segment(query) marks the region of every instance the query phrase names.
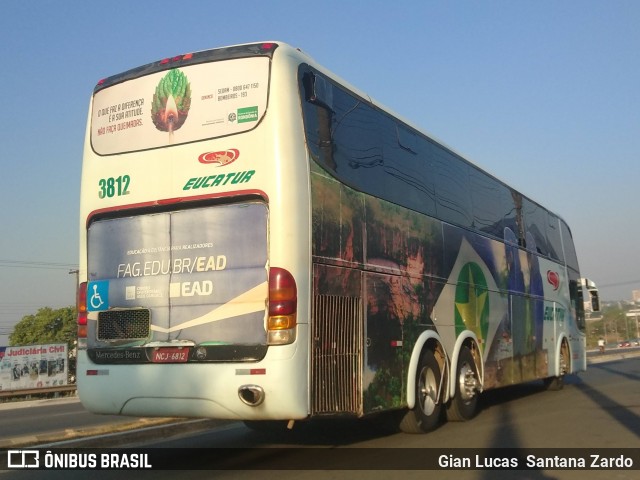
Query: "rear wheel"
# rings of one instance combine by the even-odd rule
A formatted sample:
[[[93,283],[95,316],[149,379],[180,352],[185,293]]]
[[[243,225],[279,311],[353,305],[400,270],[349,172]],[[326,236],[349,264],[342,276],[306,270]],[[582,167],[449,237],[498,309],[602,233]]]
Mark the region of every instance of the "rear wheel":
[[[400,423],[400,429],[406,433],[423,433],[428,432],[434,429],[438,426],[440,420],[442,409],[441,399],[442,395],[442,376],[440,367],[432,351],[426,348],[422,353],[418,367],[415,382],[415,406],[405,414]]]
[[[477,409],[478,396],[480,389],[480,383],[477,366],[469,348],[464,345],[460,351],[454,378],[455,384],[455,394],[447,406],[447,419],[453,421],[465,421],[474,417]]]
[[[566,374],[570,371],[570,352],[568,344],[566,341],[563,341],[560,351],[559,364],[559,375],[557,376],[546,378],[544,381],[544,385],[548,390],[557,391],[562,389],[564,385],[564,378]]]

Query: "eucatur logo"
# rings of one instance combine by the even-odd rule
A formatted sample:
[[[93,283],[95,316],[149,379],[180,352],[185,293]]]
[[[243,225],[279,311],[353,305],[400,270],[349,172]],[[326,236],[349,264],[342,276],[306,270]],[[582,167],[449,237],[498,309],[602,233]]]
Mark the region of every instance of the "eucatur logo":
[[[205,164],[216,164],[216,166],[224,166],[229,164],[235,161],[239,156],[240,152],[236,149],[229,149],[225,151],[209,152],[201,154],[198,158],[199,162]]]
[[[547,273],[547,280],[553,287],[554,291],[559,289],[560,281],[558,273],[550,270]]]

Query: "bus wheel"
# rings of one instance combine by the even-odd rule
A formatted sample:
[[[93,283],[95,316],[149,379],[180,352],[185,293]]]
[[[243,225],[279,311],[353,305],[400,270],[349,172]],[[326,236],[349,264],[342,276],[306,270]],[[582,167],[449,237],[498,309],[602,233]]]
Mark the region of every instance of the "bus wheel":
[[[399,425],[401,430],[406,433],[423,433],[428,432],[434,429],[438,426],[441,415],[441,396],[442,390],[441,386],[442,378],[440,367],[432,351],[426,348],[422,353],[418,367],[415,382],[415,406],[405,414]]]
[[[468,347],[463,346],[460,351],[454,379],[455,383],[455,394],[447,406],[447,418],[451,421],[465,421],[471,419],[476,413],[480,383],[477,367],[474,359]]]
[[[568,343],[563,340],[560,351],[559,366],[559,376],[551,377],[544,379],[544,383],[546,390],[557,391],[562,389],[564,385],[564,378],[566,374],[570,371],[569,365],[570,359],[570,353]]]

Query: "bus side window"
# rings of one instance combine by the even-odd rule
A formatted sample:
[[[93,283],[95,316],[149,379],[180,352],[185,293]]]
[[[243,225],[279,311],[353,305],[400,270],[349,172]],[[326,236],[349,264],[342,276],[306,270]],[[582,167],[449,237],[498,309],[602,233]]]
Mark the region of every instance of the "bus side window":
[[[311,72],[305,72],[302,79],[302,83],[307,104],[303,106],[305,127],[308,144],[313,156],[331,170],[335,172],[337,165],[333,156],[333,149],[332,126],[334,112],[327,104],[325,100],[333,104],[333,98],[332,85],[321,76],[315,75]]]
[[[573,270],[578,271],[579,270],[577,256],[571,233],[569,228],[564,221],[560,220],[561,228],[562,241],[564,249],[564,253],[567,266],[572,268]]]
[[[549,247],[549,253],[552,259],[564,262],[564,258],[561,238],[559,221],[557,217],[549,212],[547,212],[547,225],[546,230]]]
[[[583,332],[586,328],[585,319],[584,302],[582,290],[582,285],[578,279],[576,274],[569,270],[569,278],[570,276],[569,284],[570,298],[572,307],[575,311],[575,315],[578,328]]]
[[[506,188],[496,180],[483,172],[475,168],[470,168],[470,189],[473,213],[473,217],[474,227],[479,230],[496,238],[503,239],[504,235],[504,214],[501,199],[505,194],[503,193]]]

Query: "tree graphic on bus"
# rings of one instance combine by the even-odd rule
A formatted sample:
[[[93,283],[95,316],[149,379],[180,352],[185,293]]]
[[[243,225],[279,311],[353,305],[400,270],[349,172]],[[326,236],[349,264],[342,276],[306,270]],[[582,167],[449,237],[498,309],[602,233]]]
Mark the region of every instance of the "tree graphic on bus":
[[[183,125],[187,118],[191,103],[191,93],[190,84],[186,76],[178,69],[172,69],[159,82],[154,93],[151,112],[152,119],[154,124],[158,130],[171,133],[177,130]]]

